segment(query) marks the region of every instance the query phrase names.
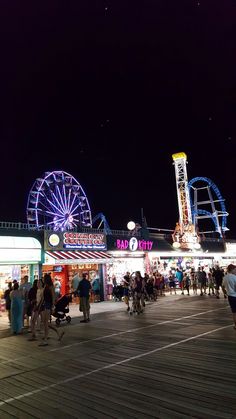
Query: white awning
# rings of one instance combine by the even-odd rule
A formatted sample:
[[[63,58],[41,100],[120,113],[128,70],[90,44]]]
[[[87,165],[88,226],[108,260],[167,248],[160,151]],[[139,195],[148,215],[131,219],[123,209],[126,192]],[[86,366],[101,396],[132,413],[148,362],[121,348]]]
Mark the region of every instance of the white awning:
[[[39,241],[35,238],[29,237],[5,236],[0,236],[0,264],[27,264],[37,263],[41,261],[41,245]]]

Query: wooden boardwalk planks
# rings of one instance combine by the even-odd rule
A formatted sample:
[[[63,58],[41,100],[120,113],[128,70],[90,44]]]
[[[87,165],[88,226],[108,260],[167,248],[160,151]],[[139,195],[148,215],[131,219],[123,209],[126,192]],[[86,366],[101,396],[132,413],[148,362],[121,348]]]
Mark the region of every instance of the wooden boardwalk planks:
[[[125,312],[101,314],[89,324],[81,325],[75,321],[70,327],[65,326],[66,333],[65,338],[60,345],[52,334],[48,347],[38,348],[38,342],[27,342],[27,334],[17,337],[5,337],[0,340],[0,418],[14,417],[27,419],[32,418],[99,418],[161,418],[165,419],[172,418],[219,418],[232,419],[236,417],[236,333],[232,327],[231,314],[225,301],[198,297],[188,298],[176,299],[173,305],[170,299],[166,299],[166,304],[152,303],[147,306],[144,314],[140,316],[130,316]]]

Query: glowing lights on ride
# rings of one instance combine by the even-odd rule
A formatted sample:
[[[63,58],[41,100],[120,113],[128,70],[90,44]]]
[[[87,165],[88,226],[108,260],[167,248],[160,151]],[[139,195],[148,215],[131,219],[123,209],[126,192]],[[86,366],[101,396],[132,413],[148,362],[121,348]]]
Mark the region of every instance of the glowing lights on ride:
[[[186,245],[186,249],[193,250],[201,250],[201,246],[200,243],[189,243],[187,244]],[[173,248],[176,250],[182,249],[184,247],[182,243],[178,242],[174,242],[173,244]]]
[[[59,231],[72,230],[78,227],[91,227],[92,225],[91,210],[85,193],[82,187],[76,179],[68,173],[61,171],[55,171],[53,172],[46,172],[43,177],[37,179],[32,187],[28,197],[27,210],[27,217],[28,223],[36,224],[37,228],[40,229],[48,227],[55,231]]]
[[[183,152],[182,152],[171,155],[174,162],[176,179],[177,196],[178,200],[179,216],[179,223],[176,223],[174,232],[172,236],[174,249],[193,250],[199,250],[201,247],[199,243],[199,238],[197,233],[195,229],[195,225],[192,222],[192,217],[190,199],[189,189],[188,185],[187,166],[187,155]]]

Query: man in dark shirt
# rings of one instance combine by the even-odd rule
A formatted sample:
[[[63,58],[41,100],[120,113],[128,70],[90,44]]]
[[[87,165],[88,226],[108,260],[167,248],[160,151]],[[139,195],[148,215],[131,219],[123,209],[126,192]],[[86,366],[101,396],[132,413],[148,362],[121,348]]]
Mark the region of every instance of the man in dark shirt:
[[[91,284],[88,278],[88,274],[83,272],[82,276],[82,280],[79,282],[78,289],[80,300],[80,311],[83,312],[84,319],[79,322],[83,323],[86,323],[90,321],[90,305],[89,300],[90,296]]]
[[[204,267],[199,267],[197,272],[196,275],[198,283],[200,286],[200,295],[203,296],[203,291],[205,295],[206,293],[206,280],[207,278],[205,270],[204,272]]]
[[[213,277],[215,282],[216,290],[216,298],[220,299],[220,286],[224,295],[224,298],[228,298],[227,297],[224,287],[223,288],[222,283],[224,276],[224,272],[218,265],[213,271]]]

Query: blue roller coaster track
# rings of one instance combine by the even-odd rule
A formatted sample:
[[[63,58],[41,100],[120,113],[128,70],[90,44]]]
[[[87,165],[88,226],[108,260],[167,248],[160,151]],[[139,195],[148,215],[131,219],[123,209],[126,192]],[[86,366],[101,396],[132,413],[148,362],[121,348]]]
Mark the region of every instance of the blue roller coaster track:
[[[110,227],[108,223],[104,214],[102,213],[98,213],[92,220],[92,225],[94,228],[94,223],[96,223],[96,221],[100,220],[100,222],[98,228],[99,230],[102,224],[103,224],[103,229],[106,234],[112,234]]]
[[[190,199],[192,212],[193,222],[195,225],[195,221],[196,217],[205,215],[207,218],[211,218],[215,226],[215,231],[220,233],[221,234],[228,230],[227,225],[227,219],[228,213],[227,213],[225,205],[224,200],[218,188],[213,181],[208,178],[204,177],[197,177],[190,180],[188,184],[190,193]],[[191,189],[198,189],[193,186],[193,185],[198,182],[203,182],[207,184],[206,188],[211,189],[212,189],[215,194],[220,205],[221,209],[219,212],[221,216],[221,232],[219,232],[218,228],[219,222],[218,218],[217,213],[212,213],[208,211],[199,208],[195,209],[194,205],[191,198]]]

